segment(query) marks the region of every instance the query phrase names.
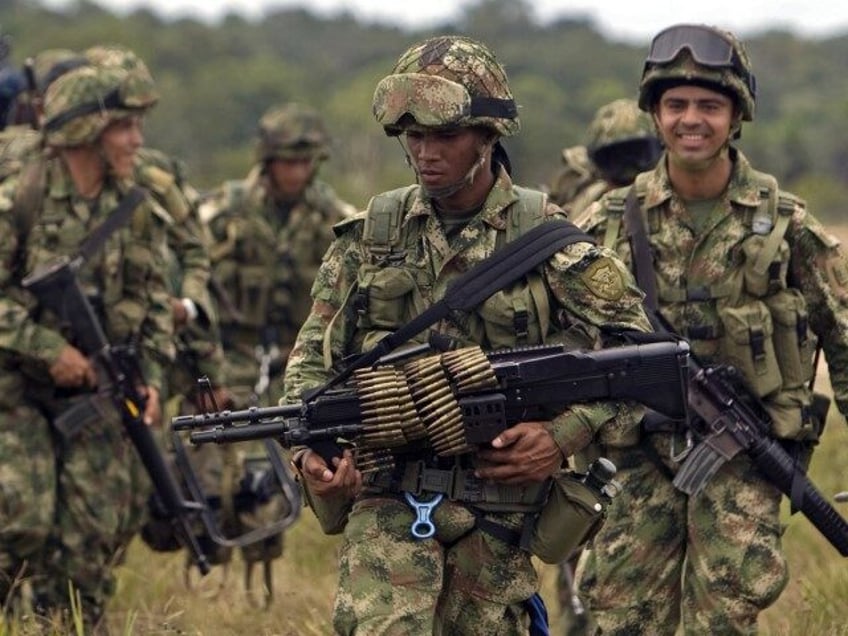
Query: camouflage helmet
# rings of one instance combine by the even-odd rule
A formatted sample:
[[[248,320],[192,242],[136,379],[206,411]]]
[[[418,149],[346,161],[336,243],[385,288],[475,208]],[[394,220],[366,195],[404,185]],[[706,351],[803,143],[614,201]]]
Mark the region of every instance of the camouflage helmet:
[[[717,90],[733,97],[745,121],[753,120],[756,96],[756,82],[747,52],[742,44],[733,34],[706,25],[680,24],[667,28],[654,37],[644,65],[639,88],[639,108],[649,112],[665,89],[682,84],[694,84]]]
[[[82,66],[61,76],[48,88],[44,100],[44,129],[48,145],[70,147],[94,143],[106,127],[112,122],[134,114],[142,113],[157,102],[158,96],[150,75],[137,72],[132,73],[117,67]]]
[[[323,160],[329,157],[330,138],[323,121],[317,111],[301,104],[293,102],[267,110],[259,121],[258,138],[256,149],[256,158],[260,163],[273,159],[308,159]]]
[[[587,149],[590,155],[599,149],[617,143],[647,138],[655,138],[656,134],[652,119],[648,114],[640,110],[636,101],[631,99],[618,99],[599,108],[588,128],[587,135]]]
[[[88,63],[84,56],[70,49],[46,49],[36,54],[33,59],[33,71],[36,82],[36,87],[40,95],[44,95],[48,87],[63,74]]]
[[[520,129],[517,106],[510,91],[505,71],[489,49],[481,43],[469,38],[460,36],[441,36],[426,40],[411,47],[401,55],[390,74],[379,82],[374,93],[372,111],[388,136],[398,136],[411,123],[426,127],[471,126],[484,126],[503,136],[515,135]]]

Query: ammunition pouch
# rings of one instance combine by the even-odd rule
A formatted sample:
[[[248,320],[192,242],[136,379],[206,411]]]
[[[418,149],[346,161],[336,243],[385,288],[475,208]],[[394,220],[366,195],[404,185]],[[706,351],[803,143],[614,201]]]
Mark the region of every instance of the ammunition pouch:
[[[719,315],[724,327],[724,332],[720,344],[721,359],[739,370],[753,393],[760,398],[775,392],[782,387],[783,381],[773,341],[773,323],[771,314],[765,303],[758,299],[737,307],[724,307],[719,310]]]

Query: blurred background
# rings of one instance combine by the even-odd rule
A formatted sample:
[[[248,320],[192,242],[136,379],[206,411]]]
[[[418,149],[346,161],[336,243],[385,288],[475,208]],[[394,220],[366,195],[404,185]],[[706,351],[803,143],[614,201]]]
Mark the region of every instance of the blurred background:
[[[739,145],[758,168],[775,174],[783,186],[808,199],[810,209],[826,222],[838,222],[848,199],[848,137],[843,130],[848,114],[848,17],[840,18],[835,8],[818,10],[809,3],[768,3],[768,12],[749,7],[722,11],[721,2],[708,3],[699,14],[658,3],[652,8],[607,1],[591,13],[585,3],[542,0],[482,0],[451,3],[437,1],[390,3],[367,0],[314,0],[311,10],[279,0],[245,3],[211,0],[102,0],[103,4],[71,0],[0,0],[0,32],[8,37],[9,51],[4,64],[18,69],[25,58],[47,48],[82,49],[97,43],[118,43],[134,49],[152,69],[163,97],[147,122],[147,143],[184,159],[192,183],[201,189],[247,173],[257,119],[269,105],[290,100],[307,102],[323,113],[334,138],[334,155],[322,173],[345,198],[363,207],[372,193],[411,181],[398,142],[385,138],[370,113],[373,88],[409,43],[437,33],[465,33],[489,43],[506,67],[522,116],[523,131],[507,143],[519,183],[535,186],[547,183],[559,165],[561,148],[584,142],[584,132],[598,106],[619,97],[635,97],[643,58],[652,34],[677,21],[706,22],[737,30],[746,40],[760,87],[755,123],[745,126]],[[805,6],[806,21],[794,21],[798,5]]]

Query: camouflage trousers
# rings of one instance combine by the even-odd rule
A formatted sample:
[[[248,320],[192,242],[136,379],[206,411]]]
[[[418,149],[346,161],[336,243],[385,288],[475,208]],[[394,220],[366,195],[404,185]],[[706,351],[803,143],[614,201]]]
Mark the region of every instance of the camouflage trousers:
[[[33,585],[36,598],[50,610],[68,608],[70,582],[80,594],[86,615],[98,617],[115,590],[114,570],[123,560],[125,549],[142,526],[151,485],[135,450],[124,434],[118,415],[115,411],[112,416],[88,422],[69,439],[56,435],[57,470],[58,474],[56,511],[47,551],[41,564],[46,579]]]
[[[435,538],[417,540],[409,532],[416,517],[408,504],[396,498],[366,497],[355,502],[345,531],[340,560],[339,582],[334,609],[334,626],[337,634],[428,636],[432,634],[471,635],[526,635],[529,630],[529,617],[521,604],[537,591],[538,579],[528,553],[476,529],[474,515],[462,505],[446,501],[437,507],[433,516],[436,532]],[[489,517],[513,529],[520,527],[522,515],[502,514]]]
[[[36,410],[28,406],[22,405],[0,412],[0,571],[0,600],[5,601],[19,576],[29,577],[33,574],[36,560],[43,551],[55,510],[55,462],[51,435],[47,420]]]
[[[578,584],[582,597],[588,601],[591,613],[604,634],[633,635],[640,634],[673,635],[681,625],[683,634],[756,634],[758,613],[776,601],[788,581],[787,565],[781,549],[782,530],[779,519],[780,492],[761,478],[746,457],[739,456],[722,466],[699,495],[691,498],[676,490],[668,477],[639,446],[626,449],[608,449],[607,456],[617,465],[624,492],[613,501],[606,523],[593,541],[593,547],[578,568]],[[668,462],[671,434],[654,434],[650,442],[673,472],[675,465]]]

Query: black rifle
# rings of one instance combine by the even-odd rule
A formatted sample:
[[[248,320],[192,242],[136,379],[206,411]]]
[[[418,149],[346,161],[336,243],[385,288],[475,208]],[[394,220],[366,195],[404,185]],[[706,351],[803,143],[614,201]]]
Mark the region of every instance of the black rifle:
[[[793,501],[793,507],[803,513],[843,556],[848,556],[848,523],[833,507],[809,479],[797,461],[771,433],[771,419],[765,408],[744,385],[736,369],[728,366],[703,367],[692,357],[689,366],[688,400],[690,409],[703,422],[703,430],[697,431],[702,439],[686,457],[673,482],[678,489],[691,496],[697,494],[722,465],[743,451],[749,456],[753,464],[767,480]]]
[[[484,354],[476,346],[408,362],[403,368],[393,365],[400,357],[395,354],[382,359],[372,368],[360,369],[344,386],[307,392],[302,402],[289,405],[175,417],[171,422],[175,430],[195,429],[190,438],[193,443],[226,443],[273,437],[285,447],[307,445],[327,459],[340,454],[336,439],[343,438],[357,441],[359,449],[400,451],[429,444],[440,454],[451,455],[490,441],[509,426],[522,421],[552,418],[566,406],[578,402],[613,399],[634,400],[676,419],[686,416],[686,367],[689,348],[685,343],[669,341],[609,348],[597,351],[569,350],[562,346],[527,347]],[[426,377],[434,367],[443,369],[441,380],[432,382],[412,378],[416,373]],[[452,362],[466,357],[475,362],[450,368]],[[386,414],[394,408],[397,415],[394,424]],[[425,345],[406,352],[410,356],[422,350]],[[475,378],[486,377],[485,381],[474,383]]]
[[[93,306],[80,285],[77,273],[84,261],[82,256],[72,259],[66,257],[38,270],[23,280],[23,286],[36,296],[41,306],[49,309],[63,320],[73,334],[77,348],[94,362],[104,385],[99,389],[107,390],[113,404],[120,414],[125,431],[133,444],[152,482],[161,504],[174,525],[174,533],[191,554],[200,572],[205,575],[211,568],[191,529],[191,520],[204,509],[201,503],[185,500],[149,428],[142,419],[146,401],[138,391],[136,383],[141,377],[136,358],[109,343]]]

